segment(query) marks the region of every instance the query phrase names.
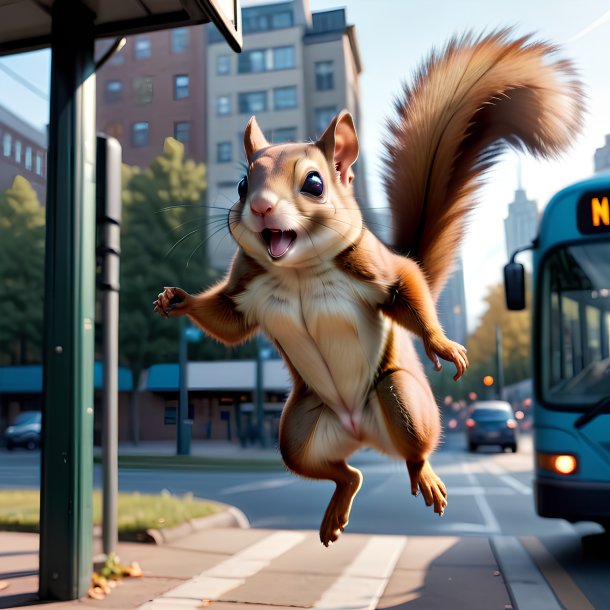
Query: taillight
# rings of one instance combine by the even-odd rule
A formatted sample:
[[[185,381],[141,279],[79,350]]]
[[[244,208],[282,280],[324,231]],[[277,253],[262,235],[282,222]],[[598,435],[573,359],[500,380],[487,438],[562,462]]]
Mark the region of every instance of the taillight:
[[[475,422],[474,419],[470,418],[466,420],[466,426],[469,428],[471,428],[475,426]]]
[[[541,468],[559,474],[566,475],[573,474],[578,469],[578,462],[576,456],[568,454],[554,454],[540,453],[538,456],[538,463]]]
[[[513,419],[508,419],[506,422],[506,426],[511,429],[513,429],[517,428],[517,422]]]

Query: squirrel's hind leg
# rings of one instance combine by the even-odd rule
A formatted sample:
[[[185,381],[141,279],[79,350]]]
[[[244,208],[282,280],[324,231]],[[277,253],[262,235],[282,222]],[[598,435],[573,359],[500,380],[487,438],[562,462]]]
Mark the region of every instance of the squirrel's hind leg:
[[[353,500],[362,483],[362,475],[360,471],[348,465],[345,459],[360,447],[360,442],[348,434],[343,428],[334,412],[320,401],[319,397],[303,388],[295,388],[282,411],[279,434],[279,447],[284,461],[288,468],[297,474],[308,478],[335,481],[336,488],[324,515],[320,529],[320,541],[326,546],[335,541],[347,525]]]
[[[378,402],[387,434],[387,438],[392,445],[393,450],[405,459],[411,482],[411,492],[416,495],[421,491],[427,506],[434,506],[434,512],[442,516],[447,504],[447,492],[444,484],[431,467],[428,458],[437,445],[441,430],[439,411],[426,378],[418,371],[396,370],[382,378],[375,388],[375,396]]]

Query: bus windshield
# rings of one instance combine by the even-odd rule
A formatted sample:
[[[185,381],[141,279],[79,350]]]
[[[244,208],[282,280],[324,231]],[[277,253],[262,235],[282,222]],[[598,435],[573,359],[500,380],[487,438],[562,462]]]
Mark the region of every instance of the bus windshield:
[[[609,352],[610,320],[610,241],[596,241],[577,245],[566,246],[555,249],[543,261],[541,269],[541,336],[539,360],[541,368],[541,388],[543,402],[551,406],[568,409],[592,406],[602,398],[610,396],[610,356]]]

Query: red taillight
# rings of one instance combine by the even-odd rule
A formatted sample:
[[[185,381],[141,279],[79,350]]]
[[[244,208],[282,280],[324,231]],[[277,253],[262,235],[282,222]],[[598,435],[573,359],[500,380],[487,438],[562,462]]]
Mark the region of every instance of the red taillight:
[[[506,422],[506,426],[511,429],[513,429],[517,428],[517,422],[513,419],[508,419]]]
[[[466,426],[469,428],[471,428],[475,426],[475,422],[474,419],[470,418],[466,420]]]

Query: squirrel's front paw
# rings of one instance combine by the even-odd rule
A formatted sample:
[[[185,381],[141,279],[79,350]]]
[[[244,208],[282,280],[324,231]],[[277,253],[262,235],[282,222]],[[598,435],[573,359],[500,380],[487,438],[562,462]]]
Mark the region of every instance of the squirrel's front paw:
[[[165,287],[153,303],[154,307],[154,311],[159,313],[163,319],[171,317],[187,314],[192,296],[180,288],[174,287]]]
[[[435,366],[436,371],[440,371],[442,367],[440,362],[439,357],[445,360],[453,362],[456,367],[457,371],[453,378],[456,382],[461,377],[469,365],[468,359],[466,353],[466,348],[458,343],[451,341],[445,335],[425,342],[425,347],[426,353]]]

